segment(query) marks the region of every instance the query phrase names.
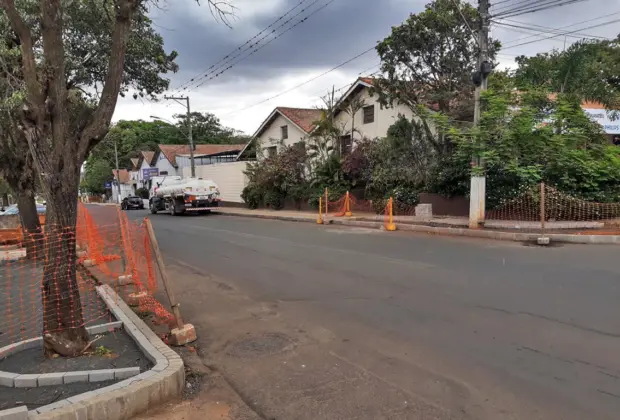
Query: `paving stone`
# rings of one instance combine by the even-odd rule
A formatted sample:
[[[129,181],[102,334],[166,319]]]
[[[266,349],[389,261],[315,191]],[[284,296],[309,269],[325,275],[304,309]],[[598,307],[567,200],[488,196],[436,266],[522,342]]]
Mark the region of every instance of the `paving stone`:
[[[114,369],[105,369],[103,370],[94,370],[89,372],[89,382],[99,382],[103,381],[112,380],[114,379]]]
[[[107,332],[122,328],[123,324],[120,320],[115,322],[92,326],[87,328],[89,334],[93,335],[98,334],[107,333]]]
[[[36,410],[39,413],[43,413],[55,410],[66,406],[71,404],[71,402],[66,399],[64,399],[48,405],[46,405],[41,407]]]
[[[87,371],[76,371],[74,372],[66,372],[64,376],[64,383],[67,384],[78,382],[89,382],[89,372]]]
[[[85,400],[89,398],[95,397],[99,394],[99,390],[96,390],[84,393],[83,393],[66,399],[72,404],[76,404],[75,403]]]
[[[136,376],[140,374],[140,367],[129,367],[131,368],[126,368],[114,369],[114,379],[125,379]]]
[[[22,406],[14,408],[0,411],[0,420],[28,420],[28,410],[26,406]]]
[[[8,372],[0,371],[0,386],[7,387],[14,387],[14,378],[20,375],[17,374]]]
[[[38,380],[39,374],[22,374],[14,378],[14,384],[15,388],[36,388],[38,385]]]
[[[63,372],[56,373],[41,374],[38,379],[38,386],[44,386],[61,385],[64,383],[64,379],[65,373]]]

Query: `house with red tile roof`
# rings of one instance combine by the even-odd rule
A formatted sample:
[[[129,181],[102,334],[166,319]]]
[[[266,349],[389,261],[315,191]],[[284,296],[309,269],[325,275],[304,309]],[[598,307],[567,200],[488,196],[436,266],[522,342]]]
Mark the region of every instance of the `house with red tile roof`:
[[[370,92],[375,79],[367,77],[359,77],[338,101],[338,110],[335,117],[336,124],[341,129],[342,133],[339,146],[343,153],[351,150],[355,140],[366,138],[372,139],[385,137],[390,126],[394,124],[401,114],[410,119],[414,117],[412,112],[406,105],[396,105],[388,107],[379,104],[377,95],[371,96]],[[287,146],[304,141],[314,129],[314,122],[320,119],[323,110],[302,108],[276,107],[260,126],[254,134],[252,140],[259,143],[265,157],[277,152],[282,145]],[[347,112],[347,106],[355,97],[363,101],[364,106],[352,115]],[[244,155],[242,150],[239,156]]]
[[[389,127],[395,123],[401,115],[409,119],[413,118],[413,113],[405,104],[396,104],[391,107],[381,105],[378,100],[378,95],[371,95],[371,90],[374,84],[374,79],[369,77],[359,77],[339,99],[337,105],[338,109],[335,116],[335,121],[342,131],[341,144],[341,150],[345,153],[350,150],[354,141],[364,138],[373,139],[386,137]],[[347,107],[355,98],[363,102],[363,106],[352,115]]]
[[[318,109],[305,108],[277,107],[271,113],[263,122],[254,134],[251,141],[256,141],[262,150],[262,155],[267,156],[277,153],[278,149],[284,146],[289,146],[304,141],[314,128],[314,123],[321,118],[322,110]]]

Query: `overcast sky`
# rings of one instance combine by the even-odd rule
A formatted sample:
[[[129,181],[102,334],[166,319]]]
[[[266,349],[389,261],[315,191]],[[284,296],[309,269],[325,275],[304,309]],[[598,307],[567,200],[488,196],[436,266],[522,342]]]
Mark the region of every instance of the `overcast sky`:
[[[190,95],[192,110],[213,113],[227,126],[252,134],[276,106],[313,107],[320,105],[320,96],[333,86],[337,89],[352,83],[360,74],[369,75],[378,70],[379,59],[373,50],[335,71],[271,100],[267,99],[321,74],[368,49],[389,34],[392,26],[400,24],[412,13],[422,11],[427,0],[229,0],[237,7],[235,19],[231,21],[232,29],[214,20],[203,0],[199,7],[194,0],[169,0],[161,9],[154,9],[151,14],[157,29],[164,38],[166,51],[177,50],[180,72],[171,75],[171,94]],[[620,19],[620,0],[589,0],[552,9],[510,18],[506,24],[531,27],[538,25],[577,32],[566,37],[567,45],[576,40],[572,35],[615,37],[620,31],[620,21],[606,26],[583,29]],[[565,37],[539,41],[550,34],[534,36],[532,31],[493,25],[491,35],[505,45],[499,57],[502,66],[511,66],[516,55],[538,53],[565,46]],[[151,114],[170,120],[173,114],[184,112],[184,108],[174,102],[156,103],[120,98],[114,117],[115,121],[122,119],[150,119]],[[297,5],[295,9],[254,40],[263,48],[243,60],[253,49],[246,42]],[[496,1],[490,10],[499,12],[524,0]],[[312,16],[268,44],[275,35],[268,32],[284,24],[275,34],[285,30],[313,12]],[[199,76],[190,90],[174,91],[194,76]],[[209,80],[220,68],[235,65],[221,75]],[[233,55],[225,60],[220,60],[234,51]],[[204,76],[210,67],[218,63]]]

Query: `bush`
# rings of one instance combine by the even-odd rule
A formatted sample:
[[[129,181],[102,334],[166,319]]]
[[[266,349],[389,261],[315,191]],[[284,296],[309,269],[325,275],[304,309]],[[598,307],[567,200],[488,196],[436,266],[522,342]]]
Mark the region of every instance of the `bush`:
[[[263,200],[263,196],[260,190],[255,186],[250,184],[244,188],[241,195],[242,199],[250,209],[257,209],[261,204]]]
[[[136,195],[141,198],[144,199],[149,199],[149,190],[145,188],[138,188],[136,191]]]
[[[264,197],[265,205],[270,208],[274,210],[280,210],[284,207],[286,195],[285,193],[277,189],[273,189],[266,192]]]

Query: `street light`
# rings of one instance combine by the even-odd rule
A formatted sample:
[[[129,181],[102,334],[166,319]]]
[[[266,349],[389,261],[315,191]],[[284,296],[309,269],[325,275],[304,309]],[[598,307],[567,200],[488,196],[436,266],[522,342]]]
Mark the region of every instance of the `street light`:
[[[180,128],[170,121],[163,118],[157,116],[151,115],[150,118],[164,122],[168,123],[175,128],[188,139],[190,147],[190,161],[191,177],[195,179],[195,171],[194,152],[194,148],[193,139],[191,133],[191,122],[189,112],[188,113],[188,117],[189,136],[184,133]]]

